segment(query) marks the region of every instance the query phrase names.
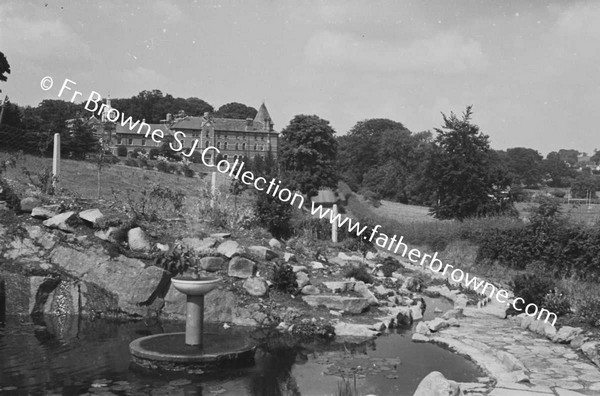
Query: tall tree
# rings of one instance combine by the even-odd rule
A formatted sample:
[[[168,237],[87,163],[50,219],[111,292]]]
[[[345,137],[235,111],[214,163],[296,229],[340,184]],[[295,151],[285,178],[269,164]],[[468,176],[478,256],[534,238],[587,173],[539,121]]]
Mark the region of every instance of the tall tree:
[[[543,157],[535,150],[521,147],[507,149],[505,158],[507,166],[511,174],[514,183],[528,187],[537,187],[542,181],[543,172],[542,165]]]
[[[542,170],[544,175],[544,179],[548,186],[555,187],[568,187],[572,179],[576,178],[576,171],[568,166],[566,162],[561,157],[557,152],[550,152],[542,163]]]
[[[254,118],[258,112],[255,108],[247,106],[241,103],[233,102],[222,106],[215,112],[215,116],[222,118],[241,119]]]
[[[397,131],[406,131],[410,133],[402,123],[387,119],[368,119],[359,122],[349,131],[347,135],[338,138],[339,148],[338,162],[341,175],[351,188],[357,190],[361,187],[366,174],[372,170],[381,163],[381,157],[375,148],[379,147],[383,133],[390,130]]]
[[[281,133],[278,161],[285,180],[290,186],[309,196],[318,195],[318,190],[324,187],[337,187],[338,175],[336,167],[337,142],[334,136],[335,130],[329,125],[329,121],[324,120],[315,115],[296,115]]]
[[[505,195],[505,190],[510,186],[510,180],[490,152],[488,136],[481,133],[478,126],[471,123],[472,106],[468,106],[461,119],[452,112],[449,117],[442,113],[444,124],[441,129],[435,128],[438,134],[435,139],[434,152],[428,165],[427,173],[435,188],[435,196],[438,200],[431,209],[432,214],[439,219],[455,219],[462,220],[466,218],[500,213],[512,208]]]
[[[10,66],[4,54],[0,51],[0,81],[4,81],[3,82],[7,81],[7,76],[4,74],[10,74],[11,72]],[[2,90],[0,90],[1,94]]]

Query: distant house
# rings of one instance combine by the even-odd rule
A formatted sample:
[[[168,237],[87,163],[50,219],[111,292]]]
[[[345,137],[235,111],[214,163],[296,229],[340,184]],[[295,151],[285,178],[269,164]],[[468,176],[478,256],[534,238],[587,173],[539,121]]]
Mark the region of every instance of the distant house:
[[[122,126],[119,122],[114,125],[113,137],[111,147],[111,151],[116,154],[116,148],[119,146],[125,146],[129,152],[139,149],[147,153],[152,148],[157,148],[161,146],[164,139],[155,139],[161,141],[157,143],[152,139],[150,133],[147,138],[144,133],[148,130],[145,126],[139,134],[137,133],[141,122],[133,128],[129,128],[129,124]],[[150,131],[161,130],[165,137],[172,134],[167,125],[165,124],[146,124],[150,126]]]
[[[317,206],[321,205],[323,208],[331,207],[335,204],[339,204],[341,200],[337,192],[330,189],[321,189],[316,196],[311,197],[311,201]]]
[[[95,137],[99,139],[104,137],[104,130],[102,122],[93,115],[90,118],[80,117],[66,120],[65,124],[69,132],[73,135],[76,125],[77,121],[81,122],[82,125],[90,127]]]
[[[219,149],[223,158],[231,162],[243,157],[253,158],[260,155],[264,157],[268,152],[276,159],[278,143],[278,133],[273,130],[273,123],[264,102],[255,117],[246,119],[231,119],[214,117],[207,113],[200,117],[192,117],[188,116],[176,118],[169,127],[172,135],[179,131],[185,133],[184,148],[191,148],[197,138],[198,142],[196,151],[200,151],[209,146],[213,146]],[[169,114],[166,121],[169,122]]]

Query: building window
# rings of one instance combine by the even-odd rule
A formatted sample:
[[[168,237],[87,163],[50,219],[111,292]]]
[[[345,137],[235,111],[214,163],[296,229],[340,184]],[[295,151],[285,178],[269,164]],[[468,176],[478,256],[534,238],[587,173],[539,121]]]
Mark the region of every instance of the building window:
[[[209,147],[209,143],[208,139],[205,143],[205,148],[208,148]]]
[[[146,139],[142,139],[141,141],[141,145],[144,146],[146,146]]]
[[[236,143],[235,146],[235,147],[236,152],[239,148],[238,143]]]
[[[246,149],[246,143],[243,143],[242,146],[242,150],[245,151]]]
[[[217,149],[220,149],[221,147],[221,142],[219,142],[221,141],[217,142]]]
[[[224,142],[224,143],[223,147],[225,151],[226,150],[228,149],[228,142]]]
[[[223,154],[223,159],[226,160],[228,160],[228,156],[226,153],[224,156]]]
[[[117,144],[120,145],[122,144],[122,139],[120,136],[117,140]]]
[[[264,141],[264,136],[261,136],[261,140]]]
[[[133,144],[133,140],[134,139],[130,138],[128,140],[128,145],[132,145]]]
[[[257,151],[257,144],[254,144],[254,151]]]
[[[233,159],[235,162],[238,158],[238,156],[236,155],[234,155]]]

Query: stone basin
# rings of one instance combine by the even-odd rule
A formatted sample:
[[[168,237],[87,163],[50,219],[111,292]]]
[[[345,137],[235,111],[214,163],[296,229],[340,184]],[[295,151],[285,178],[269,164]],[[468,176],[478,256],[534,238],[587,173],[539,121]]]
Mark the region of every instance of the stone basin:
[[[195,279],[191,277],[176,277],[171,279],[171,282],[175,289],[184,294],[191,296],[203,296],[205,295],[217,287],[221,280],[220,278],[212,277],[201,277]]]

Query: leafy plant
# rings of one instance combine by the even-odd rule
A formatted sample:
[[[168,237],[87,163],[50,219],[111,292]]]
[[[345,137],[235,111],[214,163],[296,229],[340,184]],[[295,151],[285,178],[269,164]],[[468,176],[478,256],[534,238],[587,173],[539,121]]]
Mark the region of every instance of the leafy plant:
[[[568,297],[563,293],[559,292],[556,288],[549,293],[545,296],[542,305],[543,307],[555,313],[559,316],[567,314],[571,312],[571,305]]]
[[[116,202],[124,202],[126,206],[126,210],[132,213],[136,216],[142,217],[148,221],[155,221],[159,219],[161,215],[172,213],[178,215],[180,214],[184,204],[185,194],[181,192],[177,192],[167,187],[156,185],[146,187],[137,195],[133,189],[126,190],[125,196],[121,197],[119,193],[113,189],[113,197]]]
[[[398,261],[392,257],[387,256],[384,260],[381,267],[380,268],[383,273],[385,277],[391,277],[393,272],[397,272],[396,271],[401,265]]]
[[[357,280],[358,281],[362,281],[366,283],[373,283],[374,280],[372,276],[365,268],[365,267],[361,265],[362,266],[354,267],[350,268],[345,274],[344,276],[347,278],[353,278]]]
[[[292,267],[288,264],[281,264],[275,268],[273,273],[272,280],[274,287],[279,290],[288,293],[294,293],[297,289],[296,275],[293,271]]]
[[[31,184],[38,188],[42,193],[52,195],[55,193],[55,185],[58,180],[58,178],[54,176],[50,167],[43,167],[40,171],[32,173],[26,167],[22,167],[22,172],[29,180]]]
[[[528,305],[532,303],[538,306],[543,306],[546,295],[554,289],[555,285],[554,281],[552,279],[535,274],[529,274],[525,274],[515,275],[511,282],[511,287],[515,295],[521,297],[524,301],[523,305],[516,308],[523,309]]]
[[[179,244],[175,244],[169,251],[160,253],[156,258],[154,264],[170,272],[173,276],[182,273],[191,268],[196,266],[196,258],[193,251]]]
[[[578,304],[577,311],[577,316],[592,326],[600,327],[600,298],[596,297],[591,298],[587,298],[583,300]]]

